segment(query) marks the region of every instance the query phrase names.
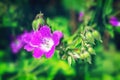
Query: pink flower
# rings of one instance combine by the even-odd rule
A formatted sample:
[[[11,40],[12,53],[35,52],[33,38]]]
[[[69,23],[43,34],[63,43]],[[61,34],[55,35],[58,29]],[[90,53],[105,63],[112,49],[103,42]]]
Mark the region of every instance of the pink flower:
[[[11,42],[10,46],[12,50],[13,53],[18,53],[20,49],[24,46],[24,42],[22,40],[22,35],[19,35],[15,40]]]
[[[78,18],[79,21],[81,22],[83,18],[84,14],[83,12],[80,12]]]
[[[29,33],[25,31],[24,33],[18,36],[17,37],[14,41],[11,42],[10,46],[12,50],[13,53],[18,53],[23,46],[27,43],[27,40],[23,40],[24,37],[29,34],[29,36],[32,32]]]
[[[24,50],[25,49],[28,51],[33,51],[33,57],[38,58],[40,58],[44,53],[46,57],[47,58],[51,58],[53,56],[55,49],[55,47],[59,44],[60,40],[62,37],[63,36],[62,32],[58,31],[53,32],[53,35],[51,32],[50,28],[47,26],[45,25],[41,27],[40,28],[39,30],[34,32],[30,35],[28,33],[28,37],[26,34],[26,38],[24,35],[24,40],[28,40],[26,42],[28,43],[24,46]]]
[[[113,16],[111,17],[110,18],[109,23],[114,26],[120,26],[120,21],[117,21],[119,20],[115,17]]]

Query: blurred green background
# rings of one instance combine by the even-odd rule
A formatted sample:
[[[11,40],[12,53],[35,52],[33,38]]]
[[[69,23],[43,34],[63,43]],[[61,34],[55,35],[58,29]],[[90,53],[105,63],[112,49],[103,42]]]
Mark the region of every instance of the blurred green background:
[[[120,0],[0,0],[0,80],[120,80],[120,31],[120,27],[115,27],[110,24],[109,23],[109,18],[110,16],[114,16],[120,19]],[[102,44],[98,44],[94,46],[95,52],[96,50],[96,55],[92,56],[92,64],[88,64],[90,63],[76,61],[72,66],[68,65],[67,61],[61,60],[57,58],[57,52],[55,52],[54,56],[50,59],[48,59],[42,58],[38,60],[34,59],[33,58],[31,54],[23,49],[16,54],[13,54],[10,48],[10,44],[13,39],[18,35],[22,33],[25,30],[29,31],[32,30],[32,21],[33,21],[35,17],[40,11],[45,14],[44,15],[44,19],[50,18],[50,26],[57,26],[52,29],[54,30],[58,30],[56,29],[63,31],[65,36],[66,36],[65,39],[69,39],[69,35],[70,36],[77,30],[78,26],[82,24],[82,22],[78,22],[79,12],[84,12],[86,16],[87,15],[91,17],[91,18],[88,25],[96,24],[95,29],[99,31],[101,33],[103,42]]]

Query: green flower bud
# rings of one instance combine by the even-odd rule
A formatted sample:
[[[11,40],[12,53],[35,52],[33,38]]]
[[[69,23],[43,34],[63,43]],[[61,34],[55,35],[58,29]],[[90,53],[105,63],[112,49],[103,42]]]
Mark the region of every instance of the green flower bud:
[[[92,32],[92,34],[95,39],[100,41],[101,42],[102,42],[100,33],[99,32],[95,30],[95,31]]]
[[[86,51],[83,53],[85,58],[89,57],[90,56],[89,52]]]
[[[44,25],[44,22],[45,24],[43,17],[43,15],[40,11],[39,15],[38,13],[32,23],[32,27],[34,31],[38,30],[40,26]]]
[[[83,48],[82,46],[81,51],[85,51],[86,50],[84,46]]]
[[[32,27],[34,31],[38,30],[40,25],[44,25],[44,21],[43,18],[40,18],[33,20],[32,25]]]
[[[84,59],[84,54],[80,54],[80,59]]]
[[[83,59],[85,59],[89,57],[90,55],[86,50],[84,53],[80,54],[80,58]]]
[[[81,36],[84,41],[85,39],[85,37],[82,33]]]
[[[94,44],[94,37],[93,37],[91,32],[86,32],[86,35],[85,36],[87,41],[90,43]]]
[[[37,23],[40,25],[44,25],[44,19],[43,18],[39,18],[38,20],[37,18]]]
[[[73,58],[77,59],[81,57],[76,53],[77,54],[73,54]]]
[[[90,48],[89,46],[88,51],[90,54],[95,54],[95,52],[93,48],[91,46]]]
[[[90,47],[92,45],[85,43],[86,48],[87,47]]]
[[[37,22],[36,20],[33,20],[32,25],[32,27],[34,31],[38,29]]]

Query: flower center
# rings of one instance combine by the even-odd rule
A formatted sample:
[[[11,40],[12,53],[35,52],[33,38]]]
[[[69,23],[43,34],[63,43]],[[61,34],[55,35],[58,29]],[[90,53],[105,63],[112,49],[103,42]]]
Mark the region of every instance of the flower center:
[[[40,45],[40,49],[41,49],[46,52],[50,51],[52,47],[54,44],[53,40],[50,38],[44,38],[43,37],[42,42]]]

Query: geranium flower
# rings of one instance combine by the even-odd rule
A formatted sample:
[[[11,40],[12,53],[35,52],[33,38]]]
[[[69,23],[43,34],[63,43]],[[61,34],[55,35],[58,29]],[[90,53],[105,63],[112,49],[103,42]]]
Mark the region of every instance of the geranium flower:
[[[24,42],[22,40],[22,35],[19,35],[15,40],[11,42],[10,46],[12,50],[13,53],[18,53],[20,49],[24,46]]]
[[[34,33],[30,36],[25,38],[27,40],[29,40],[25,46],[24,45],[24,49],[26,49],[28,51],[33,51],[33,57],[38,58],[40,58],[44,53],[46,57],[47,58],[51,58],[53,56],[55,49],[55,47],[59,44],[60,40],[61,39],[63,35],[62,32],[58,31],[53,32],[53,35],[51,32],[50,28],[47,26],[45,25],[41,27],[40,28],[38,31],[32,32]]]
[[[28,33],[26,30],[23,34],[17,36],[17,38],[11,42],[10,46],[12,50],[13,53],[18,53],[22,47],[26,44],[28,40],[23,40],[24,37],[26,37],[26,35],[29,36],[31,36],[29,35],[33,32]],[[28,38],[27,37],[27,39],[28,39]]]
[[[118,21],[118,19],[116,17],[112,16],[111,18],[110,16],[109,22],[111,25],[116,26],[120,26],[120,21]]]

